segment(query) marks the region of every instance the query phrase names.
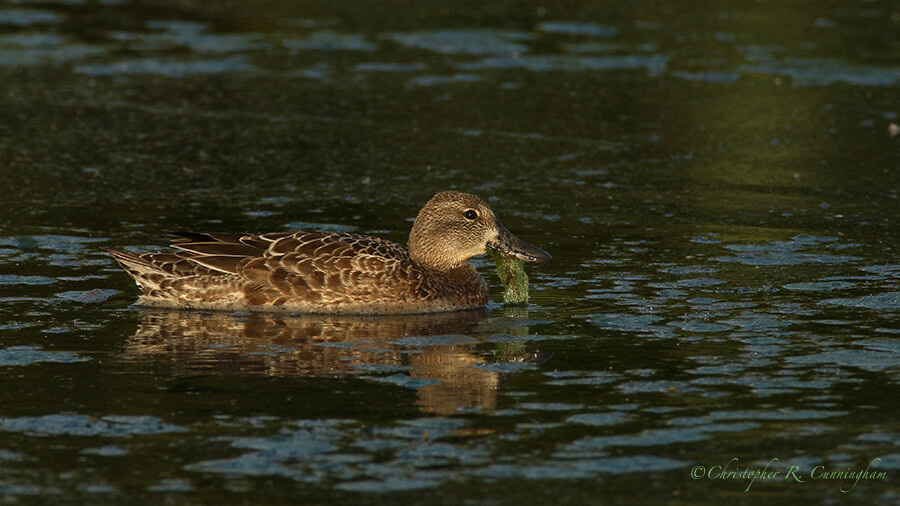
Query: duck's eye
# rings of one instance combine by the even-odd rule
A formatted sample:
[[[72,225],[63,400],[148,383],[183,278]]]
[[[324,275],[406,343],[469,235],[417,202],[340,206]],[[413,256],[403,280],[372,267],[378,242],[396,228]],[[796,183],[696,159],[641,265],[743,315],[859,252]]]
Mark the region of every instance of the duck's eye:
[[[465,211],[464,215],[466,219],[470,220],[474,220],[478,217],[478,213],[474,210],[470,209],[466,211]]]

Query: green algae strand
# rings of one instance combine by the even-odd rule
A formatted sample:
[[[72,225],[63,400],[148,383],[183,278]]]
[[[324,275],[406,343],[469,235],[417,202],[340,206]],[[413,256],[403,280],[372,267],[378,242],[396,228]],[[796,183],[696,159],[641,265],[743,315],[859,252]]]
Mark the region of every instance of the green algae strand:
[[[528,278],[524,266],[524,261],[518,258],[506,255],[489,249],[489,251],[497,267],[499,276],[504,285],[504,291],[503,302],[507,305],[522,305],[527,304],[529,297],[529,291]]]

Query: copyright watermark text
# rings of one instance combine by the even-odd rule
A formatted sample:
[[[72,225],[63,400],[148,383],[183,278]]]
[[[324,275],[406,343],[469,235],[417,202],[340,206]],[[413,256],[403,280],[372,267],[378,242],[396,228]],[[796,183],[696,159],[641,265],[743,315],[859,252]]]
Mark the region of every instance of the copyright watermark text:
[[[887,478],[887,472],[873,469],[881,459],[877,457],[869,462],[865,468],[846,467],[845,469],[829,468],[823,465],[817,465],[809,469],[802,470],[800,466],[779,464],[779,458],[773,458],[763,466],[747,466],[740,463],[739,459],[735,457],[723,465],[706,466],[702,465],[695,465],[690,472],[691,478],[698,480],[702,479],[746,482],[745,492],[749,491],[756,480],[767,481],[779,480],[794,483],[806,483],[810,481],[825,480],[838,482],[841,493],[851,492],[860,481],[883,480]]]

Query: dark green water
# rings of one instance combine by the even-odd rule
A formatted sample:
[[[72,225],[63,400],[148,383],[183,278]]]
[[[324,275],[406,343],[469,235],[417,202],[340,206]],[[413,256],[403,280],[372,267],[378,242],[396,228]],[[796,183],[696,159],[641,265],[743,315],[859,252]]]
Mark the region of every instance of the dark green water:
[[[22,0],[0,3],[0,487],[3,504],[798,504],[896,504],[900,499],[900,426],[897,408],[900,373],[900,134],[900,11],[894,2],[566,2],[559,5],[513,2],[376,2],[99,2]],[[485,312],[394,318],[258,316],[142,310],[132,307],[138,290],[102,251],[110,247],[163,248],[171,230],[268,232],[302,228],[350,230],[404,242],[414,214],[435,193],[448,188],[472,192],[488,200],[509,230],[554,254],[554,263],[529,267],[532,292],[528,310],[492,306]],[[497,302],[503,291],[492,264],[477,260]],[[766,467],[779,475],[716,477]],[[869,468],[870,477],[841,479],[832,472],[859,473]]]

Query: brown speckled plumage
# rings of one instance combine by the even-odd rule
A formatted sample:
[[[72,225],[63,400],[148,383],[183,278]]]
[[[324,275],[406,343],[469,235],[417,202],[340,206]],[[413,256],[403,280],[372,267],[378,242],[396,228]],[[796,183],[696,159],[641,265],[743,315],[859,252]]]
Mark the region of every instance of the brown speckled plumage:
[[[486,284],[468,260],[489,246],[530,261],[547,261],[550,255],[512,235],[496,219],[486,204],[475,196],[457,192],[441,192],[431,199],[419,213],[410,235],[410,250],[379,238],[354,234],[330,232],[292,232],[251,235],[212,233],[181,233],[173,243],[174,251],[139,253],[115,250],[109,252],[134,279],[144,292],[138,303],[150,306],[214,309],[342,313],[408,313],[446,311],[484,306],[488,301]]]

